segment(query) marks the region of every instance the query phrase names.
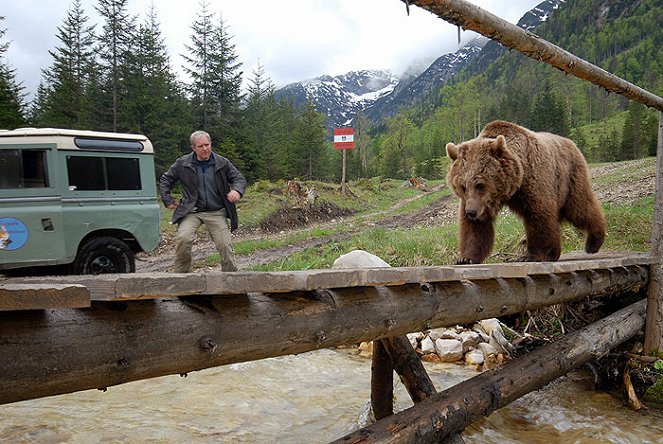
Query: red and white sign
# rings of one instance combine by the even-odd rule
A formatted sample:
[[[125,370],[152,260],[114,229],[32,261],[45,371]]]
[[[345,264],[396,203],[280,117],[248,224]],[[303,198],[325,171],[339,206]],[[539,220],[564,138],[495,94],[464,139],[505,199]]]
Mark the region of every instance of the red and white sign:
[[[354,149],[354,128],[334,128],[334,149]]]

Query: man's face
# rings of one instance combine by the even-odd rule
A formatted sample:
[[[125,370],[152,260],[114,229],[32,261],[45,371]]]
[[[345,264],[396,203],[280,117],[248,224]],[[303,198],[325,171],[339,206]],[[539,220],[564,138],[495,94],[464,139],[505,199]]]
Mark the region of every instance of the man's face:
[[[192,147],[193,151],[196,153],[197,159],[204,161],[208,160],[210,158],[212,151],[211,142],[208,138],[203,136],[203,137],[196,138]]]

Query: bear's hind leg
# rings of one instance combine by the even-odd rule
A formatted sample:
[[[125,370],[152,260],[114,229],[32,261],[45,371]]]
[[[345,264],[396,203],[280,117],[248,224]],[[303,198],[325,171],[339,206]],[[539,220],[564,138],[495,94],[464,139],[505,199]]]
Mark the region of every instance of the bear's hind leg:
[[[585,199],[580,199],[575,202],[568,203],[562,211],[562,217],[567,220],[577,228],[586,232],[587,234],[585,245],[585,252],[592,254],[598,252],[605,240],[606,226],[606,222],[604,214],[598,201],[593,195],[585,196]]]

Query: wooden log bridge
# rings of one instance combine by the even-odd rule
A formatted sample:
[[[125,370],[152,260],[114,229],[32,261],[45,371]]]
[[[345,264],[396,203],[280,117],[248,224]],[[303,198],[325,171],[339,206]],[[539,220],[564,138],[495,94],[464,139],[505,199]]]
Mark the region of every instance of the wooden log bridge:
[[[468,323],[481,319],[517,313],[586,297],[638,290],[649,283],[649,265],[657,260],[644,254],[626,257],[578,261],[400,269],[324,270],[303,273],[231,273],[172,275],[168,278],[139,275],[78,276],[74,277],[11,279],[12,285],[30,283],[40,285],[51,283],[87,286],[92,300],[89,308],[5,311],[0,313],[0,404],[113,385],[170,374],[181,374],[215,366],[403,335],[409,332]],[[247,288],[274,285],[280,292],[232,294],[221,285],[223,281],[244,282]],[[318,276],[327,286],[318,288]],[[208,285],[219,289],[212,293]]]

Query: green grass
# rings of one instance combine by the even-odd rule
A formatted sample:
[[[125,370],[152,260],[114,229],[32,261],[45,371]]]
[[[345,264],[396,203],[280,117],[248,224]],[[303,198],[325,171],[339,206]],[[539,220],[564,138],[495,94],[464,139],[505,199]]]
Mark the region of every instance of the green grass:
[[[328,243],[296,253],[286,259],[252,268],[257,271],[279,271],[324,268],[329,268],[337,257],[355,249],[363,249],[382,258],[391,265],[399,267],[414,266],[436,266],[453,264],[457,254],[457,228],[455,224],[441,227],[402,230],[371,229],[341,241]],[[653,199],[648,197],[640,200],[633,205],[618,206],[609,204],[604,207],[608,224],[606,240],[601,251],[634,252],[649,252],[653,213]],[[524,254],[524,231],[521,221],[512,214],[499,216],[496,222],[496,240],[493,253],[487,262],[502,262],[516,258]],[[583,251],[585,239],[584,234],[568,224],[564,224],[562,231],[563,252]]]

